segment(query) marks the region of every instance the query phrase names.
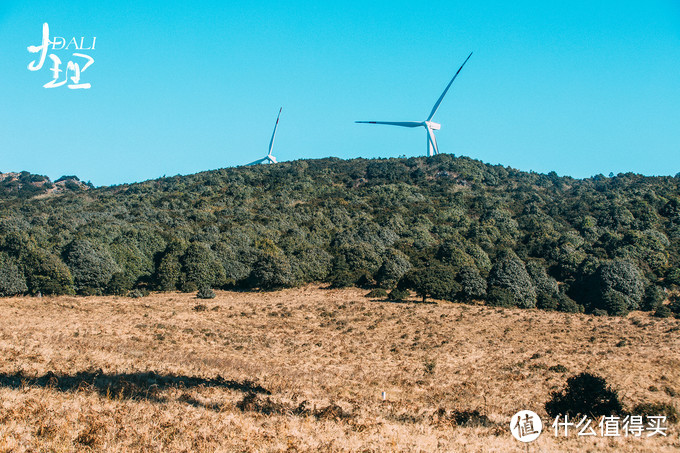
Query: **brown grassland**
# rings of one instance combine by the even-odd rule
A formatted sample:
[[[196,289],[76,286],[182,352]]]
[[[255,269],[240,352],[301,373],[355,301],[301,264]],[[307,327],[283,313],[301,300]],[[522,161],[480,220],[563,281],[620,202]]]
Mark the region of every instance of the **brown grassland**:
[[[435,304],[393,303],[365,299],[363,289],[329,290],[310,286],[268,293],[218,292],[214,300],[197,300],[193,294],[165,293],[138,299],[104,297],[8,298],[0,301],[0,452],[47,451],[170,451],[367,451],[545,451],[663,452],[680,450],[679,425],[669,424],[668,437],[554,437],[544,406],[552,391],[562,389],[568,377],[586,370],[605,377],[629,408],[641,402],[664,402],[680,408],[680,319],[656,319],[639,311],[622,318],[498,308],[440,302]],[[511,415],[522,409],[536,410],[548,426],[538,440],[526,446],[511,437],[508,426]]]

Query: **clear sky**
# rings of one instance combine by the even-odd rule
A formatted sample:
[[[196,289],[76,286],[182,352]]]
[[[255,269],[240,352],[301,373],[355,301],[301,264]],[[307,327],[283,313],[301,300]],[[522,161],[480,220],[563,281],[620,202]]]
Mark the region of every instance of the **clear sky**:
[[[334,156],[343,158],[417,156],[426,154],[425,130],[356,124],[355,120],[424,121],[439,95],[469,52],[475,52],[445,98],[434,119],[443,125],[437,136],[440,151],[528,170],[580,177],[630,171],[651,175],[680,173],[680,0],[634,1],[353,1],[335,2],[267,1],[257,2],[191,1],[36,1],[0,0],[0,172],[25,170],[54,178],[71,173],[101,186],[244,164],[265,156],[278,108],[284,106],[273,154],[280,160]],[[96,50],[82,50],[95,61],[80,77],[91,89],[42,88],[52,77],[49,57],[41,71],[30,72],[26,66],[36,58],[26,47],[40,44],[43,22],[49,23],[51,37],[96,39]],[[53,51],[66,65],[74,51]]]

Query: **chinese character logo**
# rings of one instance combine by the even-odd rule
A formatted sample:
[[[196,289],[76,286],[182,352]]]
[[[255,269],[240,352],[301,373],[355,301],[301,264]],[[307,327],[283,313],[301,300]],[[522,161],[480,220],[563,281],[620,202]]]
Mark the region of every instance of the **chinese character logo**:
[[[510,424],[510,429],[513,436],[518,440],[522,442],[531,442],[538,438],[542,431],[543,426],[540,418],[534,411],[524,410],[515,414],[512,418]]]
[[[52,79],[43,85],[44,88],[55,88],[65,85],[70,89],[87,89],[91,88],[91,84],[81,82],[81,76],[94,62],[94,58],[86,54],[76,52],[72,53],[71,58],[66,64],[64,69],[62,69],[62,60],[54,53],[47,54],[51,47],[51,51],[62,50],[94,50],[95,48],[96,37],[92,37],[91,44],[88,40],[88,47],[84,47],[86,38],[82,37],[79,42],[75,37],[70,40],[67,46],[65,38],[57,37],[50,39],[49,32],[49,25],[44,22],[43,27],[42,40],[40,46],[28,46],[27,49],[29,53],[39,53],[39,59],[31,61],[28,65],[29,71],[38,71],[42,68],[48,55],[52,63],[50,70],[52,73]]]

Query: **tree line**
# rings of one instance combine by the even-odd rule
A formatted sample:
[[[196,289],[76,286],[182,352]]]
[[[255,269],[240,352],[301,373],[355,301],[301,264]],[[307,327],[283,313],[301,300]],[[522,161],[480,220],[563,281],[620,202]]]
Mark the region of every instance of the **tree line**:
[[[300,160],[265,166],[229,168],[109,187],[74,185],[67,191],[46,197],[20,185],[0,192],[0,295],[35,294],[137,294],[149,291],[194,291],[204,288],[271,290],[322,281],[334,286],[358,286],[399,292],[412,291],[424,300],[428,297],[464,302],[481,301],[490,305],[620,314],[636,309],[655,310],[670,290],[680,285],[680,176],[648,177],[631,173],[582,179],[527,172],[446,154],[429,158]],[[40,187],[50,187],[51,182],[23,172],[20,177],[28,183],[41,180]]]

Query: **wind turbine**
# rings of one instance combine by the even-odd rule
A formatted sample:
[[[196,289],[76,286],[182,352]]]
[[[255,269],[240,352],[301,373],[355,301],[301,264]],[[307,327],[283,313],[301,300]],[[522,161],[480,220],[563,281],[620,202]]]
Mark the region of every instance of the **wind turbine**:
[[[435,138],[434,131],[441,129],[441,124],[431,121],[438,109],[444,97],[454,81],[472,54],[471,52],[451,80],[435,104],[430,114],[426,120],[421,122],[396,122],[374,121],[356,121],[356,123],[377,124],[389,125],[413,128],[416,127],[424,127],[427,132],[427,152],[429,157],[439,153],[438,146]]]
[[[264,158],[257,160],[245,165],[248,166],[260,164],[272,164],[277,163],[276,158],[272,154],[272,152],[275,136],[279,121],[279,118],[283,107],[281,107],[278,115],[276,121],[272,136],[270,141],[268,153]]]

